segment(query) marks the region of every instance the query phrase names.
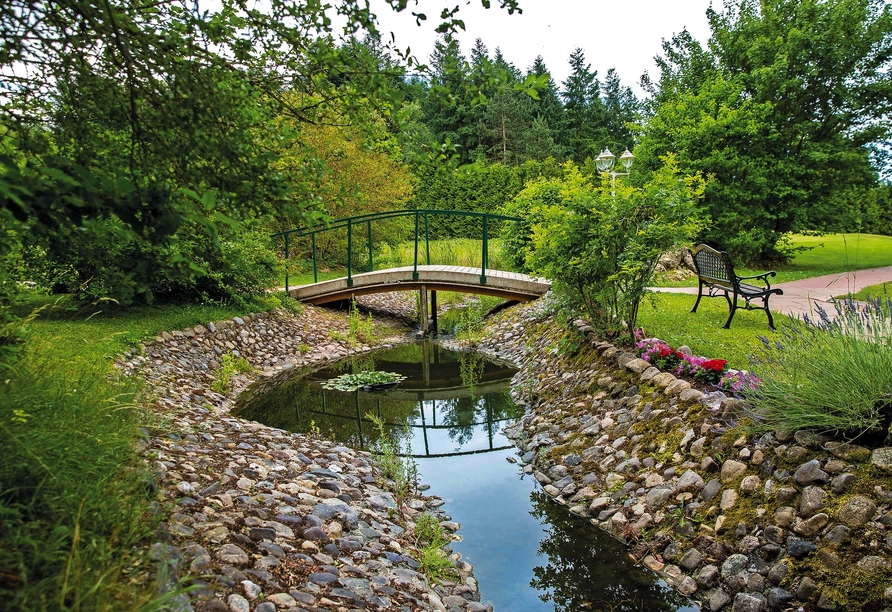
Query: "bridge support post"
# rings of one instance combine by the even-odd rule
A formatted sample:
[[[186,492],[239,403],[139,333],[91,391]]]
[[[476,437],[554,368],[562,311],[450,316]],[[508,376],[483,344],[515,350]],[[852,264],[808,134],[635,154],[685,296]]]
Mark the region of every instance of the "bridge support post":
[[[430,305],[431,317],[431,330],[434,334],[438,334],[437,311],[437,290],[431,290],[430,295],[431,301]]]
[[[421,337],[425,337],[429,331],[428,318],[428,297],[426,285],[422,285],[419,292],[420,302],[420,333]]]

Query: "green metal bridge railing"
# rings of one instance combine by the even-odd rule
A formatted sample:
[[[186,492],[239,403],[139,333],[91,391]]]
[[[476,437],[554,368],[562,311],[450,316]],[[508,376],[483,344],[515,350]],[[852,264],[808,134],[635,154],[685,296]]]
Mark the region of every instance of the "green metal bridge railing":
[[[519,217],[497,214],[466,211],[411,209],[364,214],[337,220],[325,226],[314,228],[293,229],[273,234],[273,238],[284,237],[284,248],[286,265],[285,282],[285,291],[289,291],[289,275],[287,263],[289,259],[291,240],[310,235],[311,239],[314,284],[318,282],[318,267],[316,241],[317,234],[347,228],[347,287],[353,287],[353,228],[359,226],[366,225],[369,266],[369,272],[374,271],[372,222],[397,218],[414,216],[414,249],[413,280],[418,280],[419,241],[422,219],[423,224],[427,266],[430,264],[429,216],[435,215],[482,218],[482,254],[480,283],[486,285],[486,270],[488,266],[489,221],[524,221]]]

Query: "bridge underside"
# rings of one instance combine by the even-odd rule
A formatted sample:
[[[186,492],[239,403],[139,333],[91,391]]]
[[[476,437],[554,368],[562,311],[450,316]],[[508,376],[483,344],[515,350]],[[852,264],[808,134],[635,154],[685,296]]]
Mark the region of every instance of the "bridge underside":
[[[395,268],[359,274],[352,277],[353,285],[348,287],[347,277],[297,287],[290,289],[290,296],[305,303],[320,304],[346,299],[352,295],[357,296],[376,293],[425,289],[432,291],[450,291],[488,295],[524,302],[533,300],[545,294],[551,286],[547,281],[516,273],[496,270],[486,270],[486,282],[481,284],[481,269],[455,266],[417,266],[417,278],[413,278],[414,267]]]

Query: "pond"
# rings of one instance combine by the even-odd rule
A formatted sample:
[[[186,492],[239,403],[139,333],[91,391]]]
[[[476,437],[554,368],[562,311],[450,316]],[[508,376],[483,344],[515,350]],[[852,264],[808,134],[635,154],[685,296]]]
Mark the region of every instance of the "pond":
[[[428,340],[377,351],[317,370],[304,372],[269,390],[252,392],[250,401],[241,407],[238,415],[297,433],[318,432],[321,436],[362,449],[373,449],[379,434],[368,414],[381,418],[390,434],[400,437],[417,463],[423,481],[447,503],[441,509],[462,525],[462,541],[453,542],[452,548],[474,567],[482,602],[493,606],[495,611],[543,611],[612,610],[616,612],[697,610],[688,600],[667,587],[656,575],[631,563],[622,544],[550,501],[533,477],[523,475],[515,464],[516,449],[499,429],[520,414],[509,393],[510,382],[516,370],[473,353],[448,350]],[[345,392],[323,389],[325,382],[342,374],[370,370],[395,372],[406,377],[396,388],[385,393]]]

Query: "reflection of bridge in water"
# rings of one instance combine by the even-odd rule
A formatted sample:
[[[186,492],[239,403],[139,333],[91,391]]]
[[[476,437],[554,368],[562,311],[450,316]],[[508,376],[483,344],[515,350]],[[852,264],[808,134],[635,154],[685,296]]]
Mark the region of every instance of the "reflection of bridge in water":
[[[309,387],[320,392],[322,400],[322,410],[295,407],[295,415],[299,419],[303,416],[322,416],[326,418],[355,422],[357,429],[360,449],[365,450],[365,437],[362,426],[376,427],[371,419],[363,416],[359,399],[376,399],[376,417],[383,418],[381,400],[401,400],[418,401],[421,422],[405,423],[382,422],[385,426],[397,429],[408,428],[414,432],[420,432],[424,445],[424,454],[411,453],[412,458],[446,457],[478,454],[511,448],[511,443],[495,447],[494,439],[500,423],[513,420],[513,415],[499,418],[494,417],[493,399],[495,394],[507,391],[510,387],[510,377],[497,381],[492,381],[473,387],[418,390],[392,390],[385,394],[357,391],[353,392],[355,411],[354,415],[328,411],[329,396],[343,397],[346,392],[323,389],[320,381],[309,381]],[[488,441],[486,448],[442,453],[431,452],[428,432],[450,430],[485,427]],[[485,421],[456,424],[437,424],[438,402],[449,403],[452,399],[477,398],[487,416]]]

